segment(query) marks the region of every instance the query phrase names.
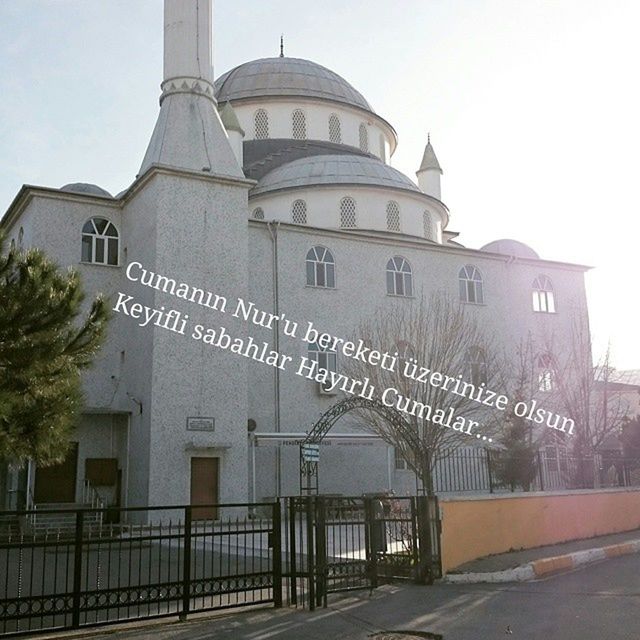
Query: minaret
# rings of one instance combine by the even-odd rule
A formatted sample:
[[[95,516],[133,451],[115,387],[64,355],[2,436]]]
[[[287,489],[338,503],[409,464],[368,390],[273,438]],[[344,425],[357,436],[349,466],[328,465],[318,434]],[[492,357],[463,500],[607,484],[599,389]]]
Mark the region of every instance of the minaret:
[[[416,173],[420,189],[425,193],[440,200],[441,198],[441,179],[440,177],[443,172],[438,161],[430,141],[430,134],[428,134],[428,141],[425,149],[420,167]]]
[[[212,51],[212,0],[164,0],[164,69],[160,101],[160,113],[139,173],[143,174],[153,165],[158,165],[192,171],[239,177],[244,177],[225,133],[217,111],[213,82]]]

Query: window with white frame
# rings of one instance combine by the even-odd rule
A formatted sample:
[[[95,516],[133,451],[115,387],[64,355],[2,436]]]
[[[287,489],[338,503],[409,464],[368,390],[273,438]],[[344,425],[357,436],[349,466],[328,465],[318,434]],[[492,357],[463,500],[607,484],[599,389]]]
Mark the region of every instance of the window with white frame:
[[[254,115],[254,135],[255,139],[265,139],[269,138],[269,120],[267,111],[263,109],[258,109]]]
[[[477,386],[487,383],[487,366],[485,353],[483,349],[476,346],[474,346],[467,349],[465,353],[465,374],[473,385]]]
[[[264,220],[264,212],[262,208],[258,207],[253,210],[252,215],[253,218],[259,220]]]
[[[478,269],[471,265],[467,265],[459,271],[459,284],[460,300],[463,302],[477,304],[483,304],[484,300],[483,293],[483,279]]]
[[[346,196],[340,201],[340,226],[343,228],[353,228],[357,227],[356,203],[352,197]]]
[[[395,201],[389,201],[386,207],[387,229],[388,231],[399,232],[401,231],[400,218],[400,212],[398,203]]]
[[[423,211],[423,233],[425,238],[430,239],[434,238],[433,228],[433,224],[431,216],[428,211]]]
[[[91,219],[86,222],[82,229],[82,243],[81,258],[82,262],[117,266],[119,258],[119,238],[117,229],[111,222],[103,218],[96,217]]]
[[[549,353],[539,355],[537,360],[538,378],[538,389],[542,392],[550,392],[554,390],[556,386],[555,377],[555,372],[553,364],[553,359]]]
[[[402,257],[396,256],[389,260],[386,267],[387,293],[391,295],[411,297],[413,295],[412,290],[412,271],[408,262]]]
[[[335,262],[332,254],[327,248],[320,246],[314,246],[308,252],[306,258],[306,277],[308,286],[328,288],[335,288]]]
[[[329,138],[331,142],[340,144],[342,143],[341,134],[341,123],[339,118],[337,114],[332,114],[329,118]]]
[[[305,113],[300,109],[295,109],[292,114],[292,135],[293,139],[301,140],[305,140],[307,138],[306,119]]]
[[[359,126],[359,146],[362,151],[367,152],[369,151],[369,147],[368,132],[367,127],[363,122]]]
[[[326,371],[337,373],[337,355],[336,351],[327,350],[316,343],[308,343],[308,355],[309,359],[317,363],[317,367]],[[322,384],[323,390],[328,391],[328,387],[331,385],[329,380]]]
[[[555,313],[555,304],[553,287],[550,279],[547,276],[541,275],[534,280],[532,288],[532,295],[533,309],[535,312],[546,313]]]
[[[394,451],[395,467],[396,470],[410,470],[410,468],[407,461],[403,455],[401,449],[397,447],[394,447]]]
[[[307,224],[307,206],[305,201],[301,199],[298,199],[293,202],[292,207],[292,221],[297,224]]]

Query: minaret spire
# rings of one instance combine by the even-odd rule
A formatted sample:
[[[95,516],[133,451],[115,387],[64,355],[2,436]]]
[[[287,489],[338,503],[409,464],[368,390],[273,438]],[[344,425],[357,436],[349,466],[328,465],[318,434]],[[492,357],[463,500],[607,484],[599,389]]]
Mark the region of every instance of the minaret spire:
[[[244,177],[232,150],[217,111],[213,79],[212,50],[212,26],[213,0],[164,0],[164,69],[160,101],[160,114],[140,170],[141,175],[153,165],[160,165],[187,170]]]
[[[284,57],[284,38],[283,34],[281,34],[280,43],[280,57]]]

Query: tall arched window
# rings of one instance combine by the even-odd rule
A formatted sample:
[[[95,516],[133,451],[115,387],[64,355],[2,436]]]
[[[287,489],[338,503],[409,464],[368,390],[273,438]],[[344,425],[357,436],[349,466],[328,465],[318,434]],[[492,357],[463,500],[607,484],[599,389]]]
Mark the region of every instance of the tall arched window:
[[[254,115],[254,139],[265,139],[269,138],[269,120],[267,111],[263,109],[258,109]]]
[[[412,297],[412,271],[408,262],[402,257],[396,256],[388,261],[386,269],[387,293],[391,295],[403,296]]]
[[[329,121],[329,138],[331,142],[340,144],[342,143],[341,134],[341,123],[339,117],[335,114],[331,114]]]
[[[401,230],[400,221],[400,215],[399,206],[396,201],[389,201],[386,207],[387,229],[389,231],[399,232]]]
[[[24,240],[24,231],[23,227],[20,227],[18,235],[18,246],[19,250],[23,250]]]
[[[368,131],[366,125],[362,122],[359,127],[359,145],[361,150],[365,152],[369,152],[369,148]]]
[[[306,120],[305,113],[300,109],[295,109],[292,114],[292,135],[293,139],[301,140],[305,140],[307,137]]]
[[[357,227],[356,203],[354,199],[346,195],[340,202],[340,226],[343,228],[353,228]]]
[[[306,271],[307,285],[311,286],[329,288],[335,288],[335,261],[330,251],[324,247],[320,246],[314,246],[308,252],[306,258]]]
[[[253,219],[264,220],[264,212],[262,208],[258,207],[253,210],[252,215]]]
[[[461,301],[468,303],[483,304],[483,282],[482,277],[478,269],[471,265],[467,265],[459,271],[459,288]]]
[[[474,346],[467,349],[465,353],[465,374],[470,382],[476,386],[487,383],[487,367],[485,353],[482,348]]]
[[[119,247],[119,238],[117,230],[113,224],[104,218],[95,217],[86,222],[82,229],[82,245],[81,258],[82,262],[110,265],[118,265]]]
[[[546,353],[540,355],[537,360],[538,378],[538,390],[544,392],[549,392],[555,390],[555,372],[553,364],[553,359],[550,354]]]
[[[423,229],[424,237],[428,239],[434,239],[433,224],[431,216],[428,211],[423,211]]]
[[[292,208],[292,221],[297,224],[307,224],[307,206],[305,201],[301,199],[293,201]]]
[[[532,288],[532,295],[533,309],[535,312],[548,313],[555,313],[555,304],[553,287],[550,279],[547,276],[541,275],[534,280]]]

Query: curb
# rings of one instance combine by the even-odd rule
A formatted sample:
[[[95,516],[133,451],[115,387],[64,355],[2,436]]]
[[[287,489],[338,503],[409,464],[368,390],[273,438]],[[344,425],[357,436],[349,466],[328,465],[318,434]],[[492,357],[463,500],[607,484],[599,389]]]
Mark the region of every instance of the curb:
[[[551,574],[565,571],[605,559],[640,552],[640,538],[622,543],[579,551],[552,557],[539,559],[511,569],[493,572],[452,574],[446,575],[440,582],[457,584],[523,582],[547,576]]]

